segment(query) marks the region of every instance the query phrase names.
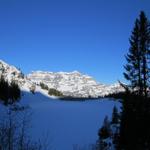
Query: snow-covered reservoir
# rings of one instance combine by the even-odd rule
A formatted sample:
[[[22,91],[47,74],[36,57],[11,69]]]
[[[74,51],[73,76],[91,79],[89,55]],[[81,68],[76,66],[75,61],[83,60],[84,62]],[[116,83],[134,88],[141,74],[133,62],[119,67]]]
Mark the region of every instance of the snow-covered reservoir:
[[[92,144],[95,144],[98,137],[97,133],[103,122],[104,117],[107,115],[111,118],[111,113],[114,105],[115,105],[119,108],[120,107],[120,103],[106,99],[100,100],[77,101],[63,101],[55,99],[49,99],[51,98],[45,96],[38,92],[34,95],[30,93],[26,92],[24,92],[24,97],[23,95],[22,103],[27,104],[31,107],[32,112],[31,121],[32,126],[31,130],[31,134],[34,139],[36,139],[44,137],[48,134],[48,139],[47,139],[52,146],[54,150],[73,150],[73,145],[77,144],[82,147]]]

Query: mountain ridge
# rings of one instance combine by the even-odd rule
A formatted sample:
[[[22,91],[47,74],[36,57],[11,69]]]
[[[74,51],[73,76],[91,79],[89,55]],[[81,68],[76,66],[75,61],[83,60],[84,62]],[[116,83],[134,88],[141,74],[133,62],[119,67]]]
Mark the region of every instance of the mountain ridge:
[[[29,74],[25,76],[26,75],[23,75],[22,71],[13,66],[8,64],[0,59],[0,73],[3,74],[8,81],[12,80],[16,80],[23,91],[24,89],[29,90],[33,85],[41,92],[44,90],[40,88],[40,83],[44,83],[46,85],[50,88],[55,89],[61,92],[62,92],[65,97],[80,98],[94,98],[103,97],[107,95],[124,91],[124,89],[119,85],[121,84],[117,83],[110,85],[103,84],[99,83],[89,75],[78,72],[80,71],[64,72],[60,71],[60,72],[39,71],[33,71]]]

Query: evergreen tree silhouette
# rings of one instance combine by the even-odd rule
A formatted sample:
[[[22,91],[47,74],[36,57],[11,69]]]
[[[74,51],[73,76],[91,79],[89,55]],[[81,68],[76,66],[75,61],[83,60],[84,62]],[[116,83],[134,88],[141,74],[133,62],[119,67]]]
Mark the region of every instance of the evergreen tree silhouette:
[[[114,106],[112,116],[112,122],[110,123],[114,124],[118,124],[119,122],[119,115],[118,110],[116,106]]]
[[[0,100],[3,101],[5,105],[14,103],[15,102],[21,98],[21,91],[18,85],[15,81],[12,81],[9,85],[8,81],[6,81],[3,75],[1,75],[0,80]]]
[[[5,102],[3,103],[6,104],[8,103],[9,95],[9,85],[7,81],[6,82],[3,75],[1,75],[0,80],[0,99]]]
[[[141,51],[142,59],[142,70],[141,68],[143,79],[143,88],[144,92],[143,90],[145,96],[147,96],[147,89],[149,86],[149,76],[150,68],[148,64],[150,61],[150,25],[149,21],[146,16],[144,12],[142,11],[140,15],[139,23],[140,37],[139,39],[140,43],[139,47]]]
[[[132,33],[130,40],[130,47],[129,52],[126,57],[127,61],[127,65],[125,67],[126,72],[124,74],[125,78],[130,81],[130,86],[134,89],[130,92],[126,92],[126,94],[122,102],[121,124],[120,125],[120,138],[118,142],[118,149],[133,150],[131,149],[142,150],[149,150],[150,148],[150,98],[148,95],[150,85],[149,81],[150,77],[149,75],[150,71],[150,67],[148,63],[150,63],[150,25],[148,20],[145,14],[142,10],[138,19],[136,19],[135,26]]]
[[[20,99],[21,95],[21,93],[20,89],[18,85],[15,81],[12,80],[9,88],[9,93],[10,103],[13,103],[19,99]]]
[[[103,125],[100,129],[98,134],[101,139],[105,139],[111,136],[110,122],[108,118],[108,117],[107,115],[104,119]]]
[[[136,94],[148,96],[147,95],[149,84],[149,73],[150,69],[148,63],[150,60],[150,28],[148,19],[146,17],[144,12],[143,11],[140,13],[140,17],[136,19],[134,29],[133,29],[131,37],[129,41],[130,42],[130,46],[128,54],[126,56],[127,63],[124,67],[126,71],[124,72],[124,76],[130,83],[132,90],[133,91],[137,92]]]

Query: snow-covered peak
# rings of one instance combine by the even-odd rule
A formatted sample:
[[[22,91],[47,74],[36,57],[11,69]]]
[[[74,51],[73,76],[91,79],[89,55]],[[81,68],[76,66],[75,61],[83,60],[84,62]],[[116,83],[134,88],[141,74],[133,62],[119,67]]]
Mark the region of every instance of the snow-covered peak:
[[[31,74],[61,74],[59,75],[68,74],[68,75],[73,74],[80,75],[81,73],[80,72],[75,70],[75,71],[70,72],[66,72],[62,71],[56,72],[44,71],[39,70],[35,71],[32,71]]]
[[[17,68],[13,66],[8,64],[5,62],[1,60],[0,61],[0,75],[3,75],[7,81],[8,79],[9,83],[11,80],[15,80],[19,81],[23,80],[24,76],[20,69],[17,69]]]
[[[6,66],[9,65],[7,63],[0,59],[0,63]]]
[[[20,72],[20,70],[13,66],[8,64],[5,62],[1,60],[0,61],[1,70],[3,66],[4,69],[7,69],[8,73],[10,70],[10,72],[15,71],[16,72]]]
[[[65,96],[78,97],[85,97],[83,98],[91,97],[95,98],[103,96],[114,93],[115,92],[119,92],[123,90],[119,84],[110,85],[100,84],[94,80],[91,76],[83,74],[77,71],[69,72],[49,72],[35,71],[37,72],[33,72],[26,77],[31,80],[34,83],[38,85],[41,83],[43,83],[49,87],[49,88],[53,88],[58,90],[62,92]]]
[[[43,91],[44,90],[40,88],[40,83],[43,83],[49,87],[49,88],[53,88],[61,92],[66,96],[69,97],[86,98],[90,97],[95,98],[104,96],[110,94],[119,92],[125,90],[120,86],[119,82],[112,85],[109,85],[101,84],[95,81],[91,76],[84,74],[81,73],[77,71],[67,72],[54,72],[34,71],[30,74],[25,77],[21,71],[21,70],[13,66],[8,64],[0,59],[0,76],[2,73],[4,77],[9,81],[14,80],[18,82],[22,89],[29,91],[32,86],[34,85],[37,90],[38,88],[38,92],[39,92],[43,93]],[[48,91],[45,91],[44,93],[48,93]]]

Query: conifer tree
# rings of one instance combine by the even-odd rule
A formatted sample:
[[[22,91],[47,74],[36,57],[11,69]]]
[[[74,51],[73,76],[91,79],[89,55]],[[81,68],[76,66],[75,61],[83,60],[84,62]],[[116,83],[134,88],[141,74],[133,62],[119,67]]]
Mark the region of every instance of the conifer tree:
[[[105,139],[109,137],[110,137],[111,133],[110,124],[110,122],[107,115],[104,119],[103,126],[100,128],[99,133],[98,133],[101,139]]]
[[[18,85],[15,81],[13,81],[9,84],[7,80],[6,81],[3,75],[1,75],[0,80],[0,100],[3,101],[5,105],[14,103],[15,102],[21,98],[21,91]]]
[[[100,129],[98,133],[99,137],[99,139],[97,143],[97,150],[105,150],[109,149],[109,147],[111,143],[108,143],[106,139],[111,137],[111,132],[112,134],[109,118],[108,120],[108,116],[107,115],[104,119],[103,125]]]
[[[18,85],[15,81],[12,81],[10,85],[9,92],[9,96],[11,103],[12,103],[18,100],[19,98],[20,100],[21,94],[21,93],[20,89]]]
[[[112,116],[112,122],[110,123],[115,124],[119,123],[119,115],[118,110],[116,106],[114,106]]]
[[[125,73],[124,71],[124,77],[128,80],[130,81],[130,85],[132,88],[133,90],[136,87],[138,87],[140,92],[142,92],[141,79],[141,65],[140,67],[141,61],[141,52],[139,48],[139,32],[138,19],[136,19],[135,24],[135,26],[132,32],[132,33],[131,37],[129,41],[131,46],[130,45],[129,52],[126,56],[127,63],[124,67],[126,71]]]
[[[130,81],[130,85],[133,89],[132,92],[126,92],[126,94],[122,102],[122,111],[121,116],[120,133],[118,143],[118,149],[150,149],[150,97],[148,96],[149,92],[150,84],[149,82],[150,76],[149,77],[150,69],[150,26],[149,22],[144,13],[145,12],[141,12],[139,17],[140,18],[136,19],[135,26],[132,33],[130,40],[130,47],[129,52],[126,57],[127,61],[127,65],[125,67],[126,72],[124,74],[125,78]]]
[[[150,69],[148,63],[150,60],[150,25],[148,20],[146,17],[144,12],[142,11],[139,18],[136,19],[134,29],[133,29],[131,37],[129,41],[130,42],[130,46],[128,54],[126,56],[127,63],[124,67],[126,71],[124,74],[125,78],[129,81],[133,91],[136,91],[139,95],[143,95],[147,96],[147,90],[149,86],[149,73]]]
[[[9,95],[9,85],[7,81],[6,82],[3,75],[1,75],[0,80],[0,98],[6,105],[8,103]]]
[[[141,51],[142,59],[142,64],[141,68],[142,66],[141,72],[142,70],[143,89],[144,96],[147,96],[147,89],[149,86],[149,74],[150,68],[148,64],[150,61],[150,25],[149,21],[146,16],[144,12],[142,11],[140,15],[139,26],[140,29],[138,30],[140,31],[139,34],[140,38],[139,39],[140,43],[139,47]]]

